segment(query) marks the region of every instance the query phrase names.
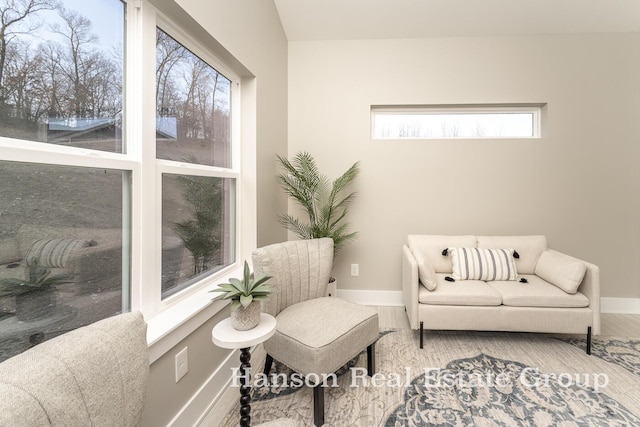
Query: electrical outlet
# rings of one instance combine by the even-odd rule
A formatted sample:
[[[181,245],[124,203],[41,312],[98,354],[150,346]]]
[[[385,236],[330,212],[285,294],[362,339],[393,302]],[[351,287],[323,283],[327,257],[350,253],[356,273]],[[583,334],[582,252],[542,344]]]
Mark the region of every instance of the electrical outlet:
[[[359,264],[351,264],[351,276],[359,276]]]
[[[187,347],[186,347],[178,353],[175,357],[175,364],[176,382],[177,382],[188,373],[188,358]]]

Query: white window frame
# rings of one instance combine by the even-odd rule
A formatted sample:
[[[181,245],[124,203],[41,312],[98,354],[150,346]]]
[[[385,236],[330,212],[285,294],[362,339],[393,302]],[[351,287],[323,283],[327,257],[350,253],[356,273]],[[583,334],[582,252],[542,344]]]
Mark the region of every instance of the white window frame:
[[[208,291],[227,281],[228,277],[240,277],[243,262],[255,247],[255,205],[253,201],[255,194],[245,191],[247,183],[255,182],[255,171],[249,167],[255,164],[253,149],[246,149],[251,146],[255,147],[255,139],[241,134],[243,109],[240,76],[223,63],[211,52],[148,2],[143,1],[139,21],[142,57],[145,66],[138,68],[143,74],[139,94],[143,127],[139,128],[141,146],[137,148],[144,166],[138,188],[133,190],[142,193],[135,199],[141,202],[134,217],[133,229],[137,230],[132,271],[138,269],[135,273],[134,286],[139,292],[137,300],[148,324],[148,339],[152,361],[158,358],[226,305],[223,301],[211,302],[212,296]],[[231,168],[187,164],[181,162],[156,158],[155,120],[156,116],[155,87],[156,26],[168,34],[231,81],[232,96],[231,101]],[[202,279],[185,289],[163,300],[161,296],[162,230],[161,206],[162,202],[162,173],[186,174],[230,178],[235,179],[235,262],[228,266]],[[152,245],[152,252],[145,251]],[[154,256],[142,256],[146,253]]]
[[[147,176],[147,181],[153,180],[155,184],[155,195],[153,200],[141,207],[143,218],[155,218],[154,237],[142,242],[144,252],[149,253],[147,242],[154,241],[153,252],[155,256],[154,263],[146,262],[143,268],[145,277],[152,278],[153,287],[143,284],[146,288],[142,296],[142,306],[145,313],[156,313],[195,293],[206,286],[220,282],[220,278],[228,276],[229,272],[238,268],[242,249],[238,241],[238,221],[239,204],[242,197],[240,148],[240,120],[233,120],[240,115],[240,77],[229,69],[199,43],[158,11],[153,10],[153,34],[144,39],[148,42],[146,48],[152,50],[155,65],[156,43],[156,27],[159,28],[231,81],[231,168],[226,168],[186,163],[178,161],[156,158],[155,87],[155,79],[147,77],[153,84],[150,98],[154,106],[147,111],[153,111],[153,118],[145,123],[146,127],[144,141],[154,141],[142,147],[142,158],[155,163],[155,172],[148,168],[143,173],[154,174],[153,178]],[[163,300],[161,286],[162,250],[161,246],[162,236],[162,174],[195,175],[236,179],[235,194],[236,206],[232,209],[236,214],[234,221],[236,227],[234,263],[201,279],[187,288]],[[155,76],[155,68],[152,76]]]
[[[127,171],[131,177],[130,186],[124,185],[125,195],[130,195],[131,206],[123,206],[131,213],[129,219],[123,219],[123,235],[130,228],[130,259],[122,259],[130,264],[130,307],[132,311],[141,310],[148,324],[147,339],[150,346],[150,361],[154,361],[228,304],[221,301],[211,302],[212,294],[207,293],[231,277],[240,277],[244,260],[249,258],[256,242],[255,165],[255,84],[252,79],[247,79],[248,89],[245,95],[241,94],[241,77],[220,61],[200,43],[162,14],[147,0],[122,0],[125,4],[126,24],[123,118],[125,153],[107,152],[4,137],[0,136],[0,160],[19,162],[107,169]],[[156,25],[232,81],[231,168],[223,168],[188,164],[156,158],[155,117],[155,88]],[[228,266],[200,280],[193,285],[165,299],[161,300],[161,196],[162,173],[186,174],[235,178],[235,262]]]
[[[451,104],[445,105],[441,104],[433,105],[371,105],[371,140],[411,140],[420,139],[424,140],[439,139],[540,139],[542,134],[542,111],[546,104],[540,103],[525,103],[521,104]],[[407,115],[454,115],[477,114],[513,114],[516,113],[532,113],[533,129],[532,136],[421,136],[417,137],[407,136],[395,136],[385,137],[376,134],[376,120],[378,116]]]

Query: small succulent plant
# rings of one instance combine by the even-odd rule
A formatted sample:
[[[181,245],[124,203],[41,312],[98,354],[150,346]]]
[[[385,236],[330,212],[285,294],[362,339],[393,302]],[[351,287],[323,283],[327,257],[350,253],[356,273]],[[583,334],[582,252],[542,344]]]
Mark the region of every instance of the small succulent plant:
[[[214,300],[229,299],[232,301],[232,307],[241,305],[245,308],[255,301],[260,301],[266,299],[269,294],[273,292],[273,288],[265,283],[272,276],[261,276],[257,278],[251,273],[247,262],[245,260],[243,279],[230,278],[228,283],[221,284],[219,288],[215,289],[209,292],[221,292],[221,294],[215,297]]]

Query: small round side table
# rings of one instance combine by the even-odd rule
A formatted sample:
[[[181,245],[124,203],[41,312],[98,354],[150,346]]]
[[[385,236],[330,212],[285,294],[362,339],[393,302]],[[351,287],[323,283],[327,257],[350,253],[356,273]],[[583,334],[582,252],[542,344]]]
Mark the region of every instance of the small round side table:
[[[222,348],[241,350],[240,359],[241,384],[240,389],[240,427],[250,427],[251,419],[250,413],[251,409],[250,404],[251,398],[250,394],[251,390],[250,377],[250,356],[249,347],[262,343],[275,334],[276,326],[276,321],[274,317],[268,314],[261,313],[260,323],[255,328],[245,331],[238,331],[231,326],[231,319],[227,318],[215,325],[212,331],[212,340],[214,344]]]

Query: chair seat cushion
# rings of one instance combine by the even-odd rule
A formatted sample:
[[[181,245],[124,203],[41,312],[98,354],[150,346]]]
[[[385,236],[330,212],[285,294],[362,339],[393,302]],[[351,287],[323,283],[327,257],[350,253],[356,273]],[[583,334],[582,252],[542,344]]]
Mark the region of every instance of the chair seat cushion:
[[[589,306],[589,301],[587,297],[581,293],[577,292],[573,294],[566,293],[561,289],[550,283],[534,275],[523,275],[529,283],[524,283],[509,281],[501,281],[487,282],[490,286],[502,295],[503,304],[507,306],[538,307],[576,308]]]
[[[378,314],[374,308],[353,303],[334,297],[324,297],[305,301],[289,306],[276,316],[277,323],[275,335],[263,344],[268,354],[300,374],[329,374],[334,372],[378,339]]]
[[[438,285],[434,291],[429,291],[423,287],[420,287],[419,294],[419,302],[424,304],[437,305],[455,305],[478,306],[499,306],[502,302],[502,297],[499,292],[490,287],[484,281],[476,280],[458,280],[451,282],[445,280],[446,274],[437,274]]]

